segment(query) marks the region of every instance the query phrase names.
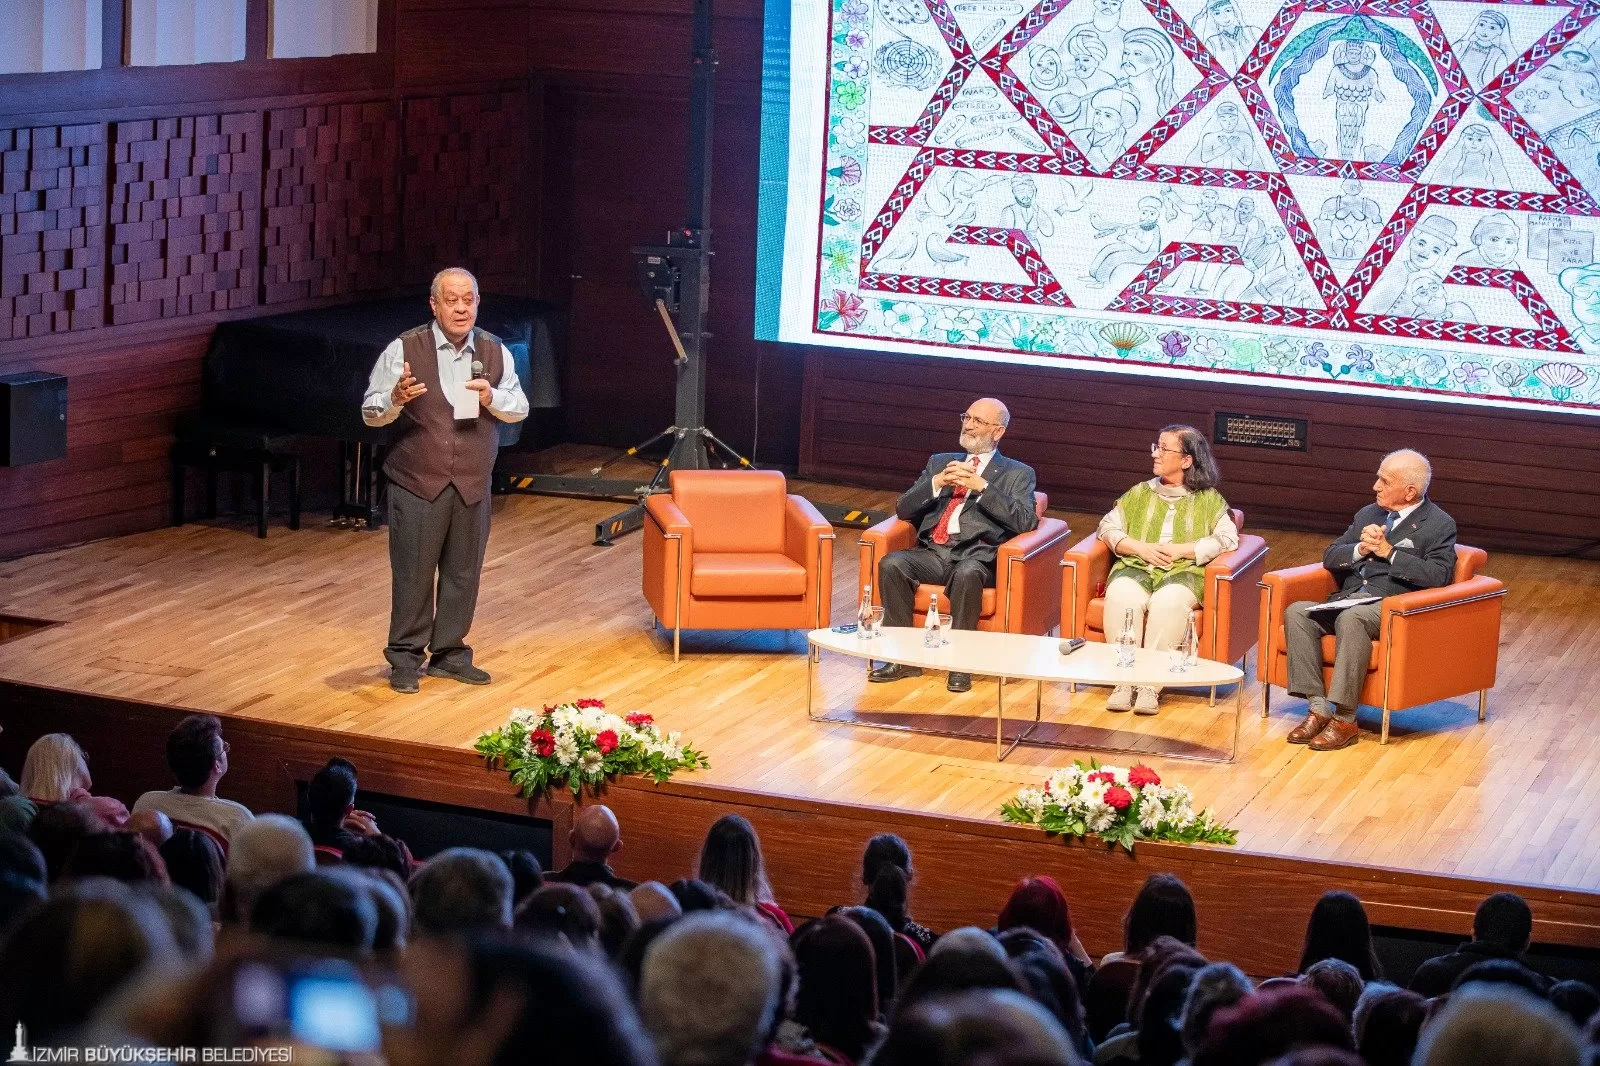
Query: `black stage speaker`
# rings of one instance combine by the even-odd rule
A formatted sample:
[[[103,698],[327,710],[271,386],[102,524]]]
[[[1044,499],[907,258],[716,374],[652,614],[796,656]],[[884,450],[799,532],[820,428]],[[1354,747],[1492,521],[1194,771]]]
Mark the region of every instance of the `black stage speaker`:
[[[0,466],[18,466],[65,458],[67,453],[67,391],[68,379],[64,376],[36,371],[0,376]]]

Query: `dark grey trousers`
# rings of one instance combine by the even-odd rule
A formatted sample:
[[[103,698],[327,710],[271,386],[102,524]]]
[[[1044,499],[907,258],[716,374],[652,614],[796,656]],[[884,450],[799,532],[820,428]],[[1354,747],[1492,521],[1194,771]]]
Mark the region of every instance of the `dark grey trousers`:
[[[473,619],[490,523],[490,497],[487,493],[477,505],[468,506],[452,484],[430,502],[391,482],[388,487],[389,544],[392,581],[391,621],[385,657],[393,668],[419,670],[429,649],[436,664],[471,665],[472,649],[464,643]]]
[[[1336,718],[1354,722],[1371,656],[1372,646],[1379,633],[1382,607],[1381,602],[1347,608],[1331,616],[1323,612],[1308,615],[1305,609],[1315,605],[1309,601],[1299,601],[1289,606],[1285,613],[1286,647],[1288,662],[1288,689],[1291,695],[1309,699],[1316,696],[1323,696],[1336,706]],[[1324,693],[1321,640],[1327,633],[1336,636],[1335,660],[1331,688]]]
[[[950,613],[952,629],[976,630],[981,611],[983,589],[996,587],[995,567],[979,560],[956,558],[948,547],[930,546],[891,552],[879,562],[880,596],[885,609],[884,626],[911,626],[918,584],[943,584],[949,601],[941,604],[941,613]]]

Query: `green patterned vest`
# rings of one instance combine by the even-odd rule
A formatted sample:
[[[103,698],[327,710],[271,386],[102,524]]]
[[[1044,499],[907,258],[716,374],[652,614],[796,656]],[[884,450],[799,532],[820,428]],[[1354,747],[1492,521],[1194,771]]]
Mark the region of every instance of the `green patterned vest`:
[[[1176,583],[1188,586],[1198,600],[1203,599],[1204,568],[1191,558],[1177,559],[1170,567],[1158,568],[1140,558],[1120,557],[1112,569],[1107,581],[1123,576],[1135,580],[1147,591],[1152,593],[1167,584]],[[1139,541],[1153,544],[1159,540],[1169,504],[1146,482],[1140,482],[1124,494],[1118,501],[1127,534]],[[1205,489],[1178,499],[1173,517],[1172,543],[1181,544],[1193,543],[1211,533],[1219,516],[1227,509],[1226,500],[1214,489]]]

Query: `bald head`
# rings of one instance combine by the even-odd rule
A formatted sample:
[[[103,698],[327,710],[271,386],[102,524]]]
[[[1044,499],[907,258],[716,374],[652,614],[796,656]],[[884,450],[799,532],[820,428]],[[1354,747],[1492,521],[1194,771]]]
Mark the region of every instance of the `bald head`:
[[[630,893],[630,898],[641,921],[646,922],[659,918],[682,916],[682,908],[675,896],[660,882],[648,881],[636,886]]]
[[[972,402],[963,415],[960,440],[962,449],[973,455],[993,451],[1009,425],[1010,415],[1004,403],[994,398],[985,397]]]
[[[570,838],[574,858],[582,861],[603,862],[621,846],[619,823],[609,807],[602,805],[584,806],[575,816]]]

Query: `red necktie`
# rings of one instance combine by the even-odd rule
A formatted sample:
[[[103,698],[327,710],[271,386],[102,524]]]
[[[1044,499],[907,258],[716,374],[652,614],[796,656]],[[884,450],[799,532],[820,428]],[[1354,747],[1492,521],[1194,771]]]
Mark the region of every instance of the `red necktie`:
[[[962,505],[968,494],[968,489],[964,486],[956,486],[948,503],[941,515],[931,537],[933,543],[941,546],[947,544],[950,538],[948,527],[949,520]],[[975,471],[979,464],[979,456],[971,456],[967,461]]]

